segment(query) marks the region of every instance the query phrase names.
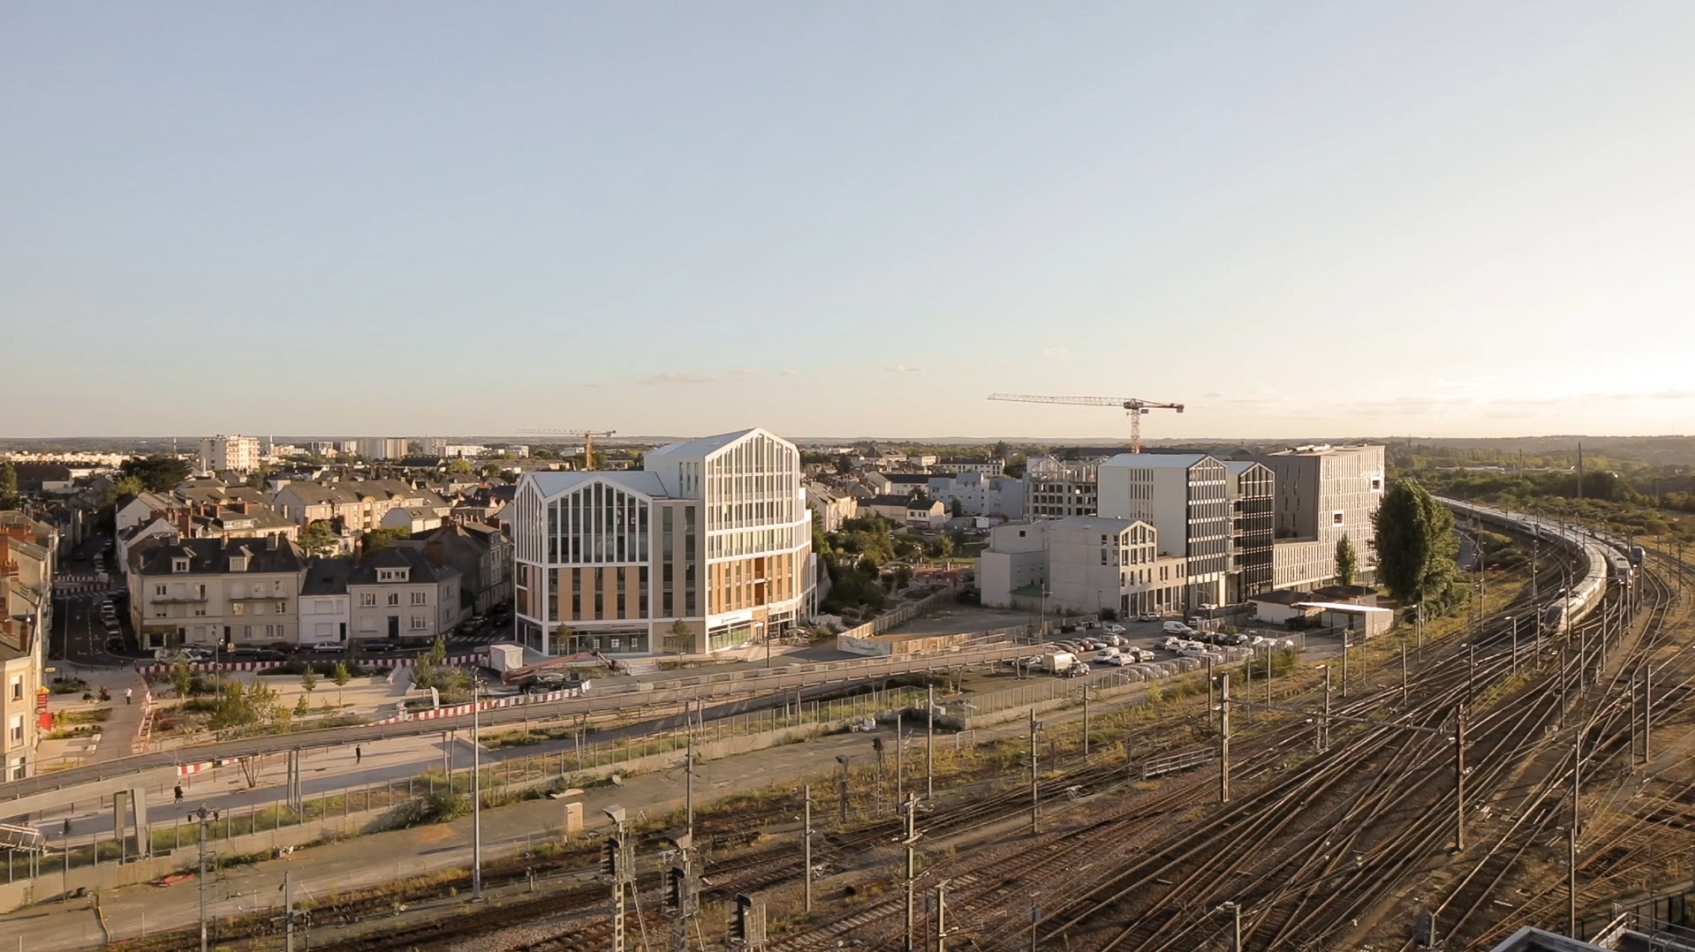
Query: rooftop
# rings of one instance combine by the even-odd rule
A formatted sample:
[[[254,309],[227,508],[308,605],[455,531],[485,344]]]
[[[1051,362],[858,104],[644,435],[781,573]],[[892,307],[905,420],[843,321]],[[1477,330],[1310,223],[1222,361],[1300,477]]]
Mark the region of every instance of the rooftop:
[[[598,481],[610,484],[652,497],[665,497],[669,495],[657,474],[649,471],[596,471],[576,472],[558,471],[536,472],[527,475],[544,497],[550,498]]]

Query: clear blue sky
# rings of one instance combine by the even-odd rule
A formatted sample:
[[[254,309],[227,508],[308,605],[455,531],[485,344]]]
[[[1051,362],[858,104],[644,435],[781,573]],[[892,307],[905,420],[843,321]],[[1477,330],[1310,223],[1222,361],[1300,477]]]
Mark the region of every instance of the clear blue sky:
[[[0,7],[0,301],[8,393],[0,434],[501,433],[536,425],[684,435],[761,424],[792,435],[1100,435],[1125,431],[1120,412],[987,403],[991,390],[1136,396],[1189,403],[1190,413],[1149,419],[1155,436],[1695,432],[1695,55],[1695,3],[1667,2],[974,3],[8,3]]]

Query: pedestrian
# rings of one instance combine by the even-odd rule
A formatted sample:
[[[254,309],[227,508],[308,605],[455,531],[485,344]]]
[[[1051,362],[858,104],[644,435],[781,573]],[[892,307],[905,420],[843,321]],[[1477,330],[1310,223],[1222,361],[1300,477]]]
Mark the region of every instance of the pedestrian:
[[[126,705],[130,705],[133,691],[133,688],[126,688],[125,695]]]
[[[356,745],[355,750],[356,764],[362,763],[362,750],[360,746]]]
[[[62,827],[62,835],[67,838],[71,835],[71,819],[68,817],[64,819]]]
[[[180,783],[174,787],[174,799],[177,804],[181,804],[184,799],[184,791]]]

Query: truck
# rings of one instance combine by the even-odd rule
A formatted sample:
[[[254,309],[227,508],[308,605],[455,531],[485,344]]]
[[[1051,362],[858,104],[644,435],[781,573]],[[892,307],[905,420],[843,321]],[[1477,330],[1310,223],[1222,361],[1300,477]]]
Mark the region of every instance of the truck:
[[[1061,674],[1078,662],[1075,654],[1068,652],[1055,652],[1041,655],[1041,665],[1044,671],[1055,674]]]

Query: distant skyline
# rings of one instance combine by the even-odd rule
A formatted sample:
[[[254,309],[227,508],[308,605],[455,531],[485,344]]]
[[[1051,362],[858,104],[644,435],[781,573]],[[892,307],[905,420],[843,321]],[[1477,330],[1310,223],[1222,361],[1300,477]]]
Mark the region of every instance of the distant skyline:
[[[310,432],[406,436],[578,426],[686,436],[760,425],[779,433],[1028,434],[1074,440],[1128,429],[1122,410],[987,402],[990,391],[1127,396],[1186,403],[1187,413],[1148,415],[1146,434],[1167,439],[1293,439],[1317,433],[1467,437],[1554,434],[1647,435],[1695,432],[1694,268],[1695,4],[1528,1],[1486,4],[899,4],[678,7],[544,3],[260,6],[181,2],[87,8],[39,1],[0,6],[0,314],[9,394],[0,437]]]

